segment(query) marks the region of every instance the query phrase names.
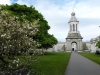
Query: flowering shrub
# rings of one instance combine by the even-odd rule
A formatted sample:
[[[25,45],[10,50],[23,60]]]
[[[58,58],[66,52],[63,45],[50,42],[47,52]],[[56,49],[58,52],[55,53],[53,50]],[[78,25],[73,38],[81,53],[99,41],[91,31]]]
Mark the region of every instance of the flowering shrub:
[[[31,57],[29,58],[25,57],[28,56],[28,53],[30,49],[33,49],[34,52],[36,47],[41,45],[35,41],[37,40],[32,39],[33,35],[34,37],[36,33],[37,33],[39,25],[38,26],[38,21],[34,20],[36,21],[30,22],[24,19],[25,15],[21,16],[22,18],[22,22],[20,22],[18,17],[11,14],[9,13],[11,12],[1,9],[0,9],[0,57],[1,65],[0,63],[1,69],[5,68],[8,69],[6,68],[10,69],[8,68],[13,69],[15,69],[23,64],[24,67],[25,62],[20,62],[20,59],[16,57],[19,54],[24,56],[23,60],[27,61],[28,64],[30,59],[31,61]],[[2,8],[2,6],[0,6],[0,8]],[[29,60],[26,60],[27,59]]]

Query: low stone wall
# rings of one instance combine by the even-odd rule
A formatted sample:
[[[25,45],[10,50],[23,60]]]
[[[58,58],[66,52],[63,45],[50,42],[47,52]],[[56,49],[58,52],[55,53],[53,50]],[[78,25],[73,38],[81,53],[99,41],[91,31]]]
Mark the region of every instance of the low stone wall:
[[[26,67],[22,68],[22,69],[9,72],[0,72],[0,75],[29,75],[30,70],[27,68]]]

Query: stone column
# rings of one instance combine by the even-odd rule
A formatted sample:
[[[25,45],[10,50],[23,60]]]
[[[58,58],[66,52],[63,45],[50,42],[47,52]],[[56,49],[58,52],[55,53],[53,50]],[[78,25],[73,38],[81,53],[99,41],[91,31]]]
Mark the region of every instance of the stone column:
[[[71,24],[70,26],[70,32],[71,30]]]
[[[71,26],[71,32],[72,30],[72,24]]]
[[[78,23],[77,25],[77,32],[78,30]]]
[[[74,29],[76,32],[76,25],[74,23]]]
[[[76,25],[76,32],[77,30],[77,23]]]

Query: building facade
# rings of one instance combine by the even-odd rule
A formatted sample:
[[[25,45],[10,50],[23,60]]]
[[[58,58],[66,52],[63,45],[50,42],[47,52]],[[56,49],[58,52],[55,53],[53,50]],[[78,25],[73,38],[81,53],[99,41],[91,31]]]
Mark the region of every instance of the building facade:
[[[91,52],[96,52],[96,50],[100,50],[98,49],[100,48],[96,47],[96,43],[100,40],[100,36],[99,36],[95,38],[93,38],[90,40],[91,50],[90,48]]]
[[[96,43],[100,40],[100,36],[96,37],[97,38],[92,38],[90,41],[90,42],[82,42],[82,38],[83,39],[79,31],[78,26],[79,21],[78,20],[75,16],[75,12],[72,12],[71,15],[71,17],[68,23],[69,25],[69,30],[68,34],[66,38],[66,42],[58,42],[58,44],[54,45],[54,47],[47,50],[49,51],[53,51],[57,52],[66,51],[67,52],[76,51],[80,52],[78,51],[83,51],[83,44],[84,43],[85,43],[88,49],[89,50],[84,50],[84,51],[95,52],[96,52],[97,49],[98,51],[98,47],[96,47]]]

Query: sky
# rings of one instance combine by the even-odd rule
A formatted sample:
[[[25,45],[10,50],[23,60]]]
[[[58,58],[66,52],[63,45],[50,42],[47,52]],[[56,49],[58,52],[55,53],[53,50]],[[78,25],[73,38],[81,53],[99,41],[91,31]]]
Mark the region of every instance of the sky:
[[[66,40],[65,38],[67,37],[69,30],[69,25],[68,23],[71,17],[71,13],[74,11],[76,13],[76,17],[79,21],[78,28],[82,37],[83,37],[83,41],[85,42],[89,42],[92,38],[95,38],[100,35],[100,26],[99,28],[100,24],[100,0],[0,0],[0,4],[7,4],[12,5],[10,4],[17,3],[22,5],[24,4],[28,6],[33,5],[36,9],[37,10],[41,13],[48,22],[49,26],[51,27],[49,31],[48,31],[49,33],[54,35],[57,39],[57,40],[61,42],[65,42]]]

